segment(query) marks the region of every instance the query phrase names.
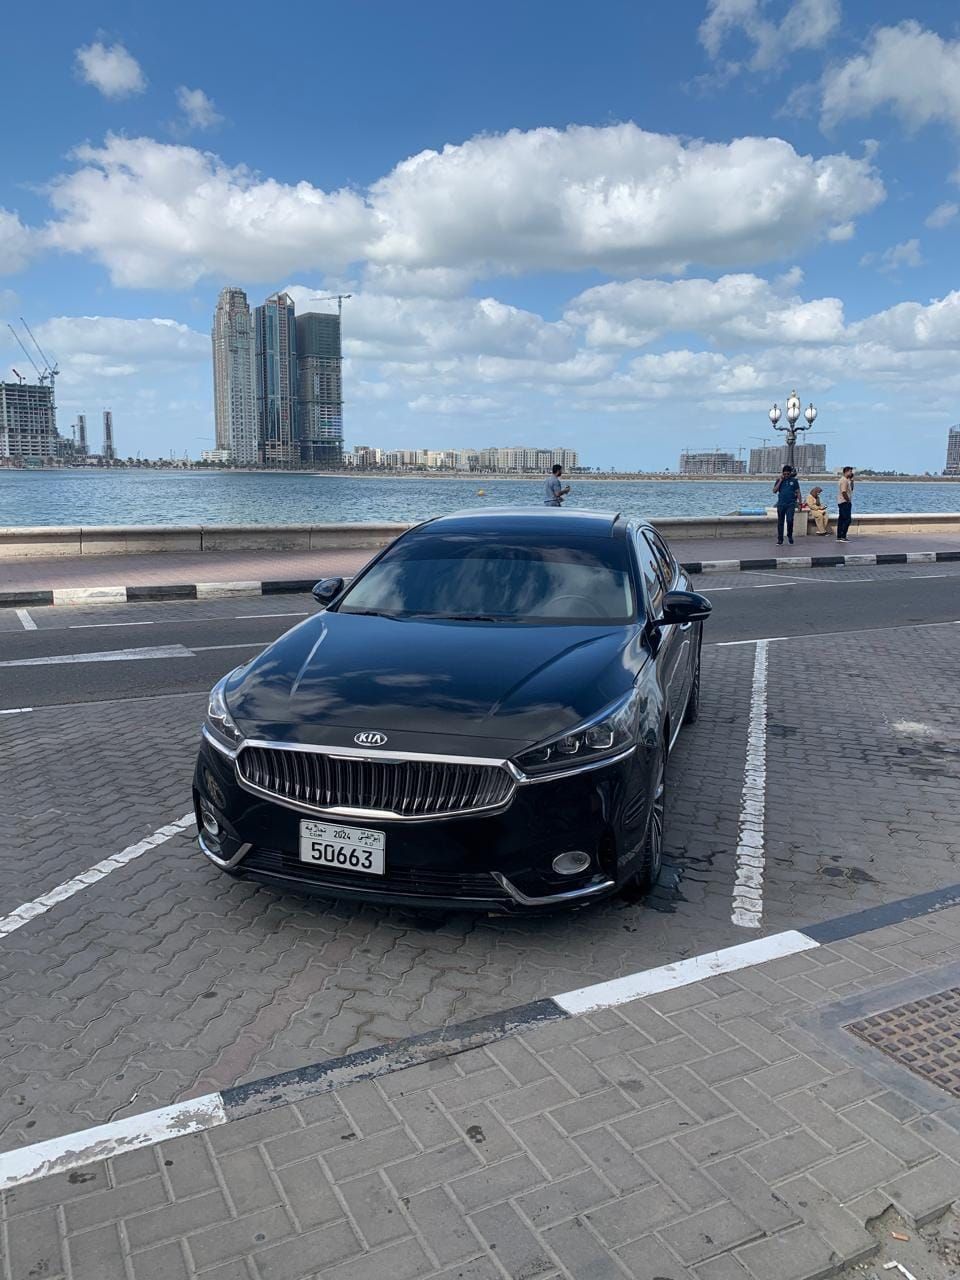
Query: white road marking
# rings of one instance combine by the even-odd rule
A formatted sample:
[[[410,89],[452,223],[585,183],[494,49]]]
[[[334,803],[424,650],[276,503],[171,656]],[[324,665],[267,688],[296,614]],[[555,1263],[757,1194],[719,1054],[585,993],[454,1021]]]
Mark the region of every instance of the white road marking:
[[[217,1093],[194,1098],[188,1101],[10,1151],[0,1155],[0,1189],[7,1189],[127,1152],[221,1125],[228,1121],[221,1095]]]
[[[0,715],[8,715],[21,714],[33,711],[35,709],[31,707],[22,707],[18,708],[0,709]]]
[[[303,617],[310,616],[306,610],[302,612],[290,612],[262,613],[246,615],[236,615],[237,619],[283,618],[284,617]]]
[[[26,608],[18,608],[15,612],[22,625],[25,630],[37,630],[37,625]]]
[[[789,930],[635,974],[596,984],[552,997],[554,1001],[567,1012],[575,1015],[621,1004],[664,991],[690,985],[718,974],[734,971],[807,950],[817,948],[820,944],[798,931]]]
[[[12,667],[124,661],[176,658],[189,658],[194,656],[193,650],[179,644],[62,655],[51,655],[39,657],[0,661],[0,667]]]
[[[746,928],[760,928],[762,923],[763,897],[765,799],[766,781],[766,741],[768,641],[758,640],[756,648],[747,739],[746,764],[742,790],[732,916],[733,923]]]
[[[784,641],[794,642],[811,639],[845,637],[853,635],[868,635],[902,629],[924,629],[943,626],[960,626],[960,619],[926,623],[902,623],[887,627],[865,628],[853,630],[844,629],[825,633],[799,633],[795,635],[764,637],[763,640],[768,643]],[[757,638],[723,642],[704,642],[704,647],[732,647],[757,644]]]
[[[96,883],[114,871],[126,865],[195,824],[195,814],[191,811],[175,821],[164,826],[135,844],[95,864],[79,875],[61,884],[0,918],[0,937],[7,936],[57,905]]]
[[[257,648],[262,650],[268,646],[264,641],[258,641],[256,642],[230,643],[226,644],[199,646],[192,646],[192,652],[194,653],[223,650],[227,650],[247,648]]]
[[[133,626],[156,625],[157,620],[137,620],[135,621],[125,621],[94,624],[69,624],[68,629],[85,629],[106,628],[124,626]]]

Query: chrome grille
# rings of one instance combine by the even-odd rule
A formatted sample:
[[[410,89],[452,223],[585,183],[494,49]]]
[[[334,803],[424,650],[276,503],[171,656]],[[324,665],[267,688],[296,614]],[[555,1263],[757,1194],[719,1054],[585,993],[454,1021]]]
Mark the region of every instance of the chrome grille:
[[[241,778],[252,786],[293,803],[318,810],[346,809],[387,813],[403,817],[429,817],[484,810],[503,806],[513,794],[514,780],[502,766],[404,759],[398,760],[349,757],[277,747],[246,746],[238,756],[237,767]]]

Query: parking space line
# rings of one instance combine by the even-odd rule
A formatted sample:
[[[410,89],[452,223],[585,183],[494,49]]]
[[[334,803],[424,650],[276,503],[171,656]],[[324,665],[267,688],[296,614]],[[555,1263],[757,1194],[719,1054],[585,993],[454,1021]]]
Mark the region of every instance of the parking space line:
[[[307,611],[297,612],[288,612],[284,611],[275,613],[260,613],[244,615],[237,615],[237,619],[251,619],[272,618],[295,617],[305,617],[310,616]]]
[[[27,609],[22,608],[18,608],[15,612],[22,625],[25,630],[37,630],[37,624],[32,618]]]
[[[0,715],[8,715],[21,714],[33,711],[35,709],[31,707],[21,707],[17,708],[0,709]]]
[[[195,814],[191,811],[175,821],[160,828],[142,840],[95,864],[86,871],[19,907],[6,916],[0,918],[0,938],[9,935],[55,906],[94,884],[116,870],[126,865],[195,824]]]
[[[760,928],[762,923],[763,899],[767,696],[768,640],[758,640],[756,646],[747,739],[746,761],[741,799],[733,904],[731,922],[745,928]]]
[[[764,643],[788,641],[794,642],[804,640],[826,638],[835,638],[839,636],[866,635],[904,629],[925,629],[960,625],[960,619],[925,623],[901,623],[886,627],[880,627],[856,629],[844,629],[832,632],[820,633],[798,633],[794,635],[783,635],[762,638]],[[704,647],[734,647],[759,643],[757,638],[723,642],[704,642]]]

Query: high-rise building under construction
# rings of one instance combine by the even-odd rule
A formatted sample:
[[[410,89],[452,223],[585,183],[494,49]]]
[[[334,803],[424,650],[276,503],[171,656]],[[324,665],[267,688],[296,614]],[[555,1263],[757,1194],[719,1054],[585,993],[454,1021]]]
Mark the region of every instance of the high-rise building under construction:
[[[103,410],[103,437],[102,458],[105,463],[109,463],[116,460],[116,456],[113,432],[112,410]]]
[[[257,418],[262,460],[267,466],[287,468],[300,466],[297,393],[297,334],[294,303],[286,293],[276,293],[255,309]]]
[[[297,414],[301,464],[307,466],[340,466],[343,458],[343,423],[341,321],[338,314],[309,312],[296,317],[297,363]]]
[[[216,449],[228,453],[231,461],[240,465],[256,464],[261,458],[258,426],[256,368],[256,346],[253,319],[246,295],[242,289],[227,286],[220,292],[214,317],[212,332]]]

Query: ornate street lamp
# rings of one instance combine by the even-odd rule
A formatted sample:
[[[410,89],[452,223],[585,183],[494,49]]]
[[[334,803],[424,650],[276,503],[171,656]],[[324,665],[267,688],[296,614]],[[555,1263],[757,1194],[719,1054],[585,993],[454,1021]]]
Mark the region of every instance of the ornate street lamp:
[[[812,427],[818,412],[812,402],[803,413],[807,425],[798,425],[801,414],[801,403],[795,389],[787,399],[786,406],[787,426],[780,426],[779,422],[782,415],[779,406],[775,403],[769,412],[769,418],[775,430],[786,432],[787,462],[793,468],[795,459],[795,448],[797,440],[797,433],[808,430]]]

